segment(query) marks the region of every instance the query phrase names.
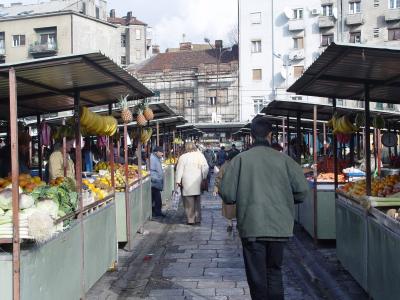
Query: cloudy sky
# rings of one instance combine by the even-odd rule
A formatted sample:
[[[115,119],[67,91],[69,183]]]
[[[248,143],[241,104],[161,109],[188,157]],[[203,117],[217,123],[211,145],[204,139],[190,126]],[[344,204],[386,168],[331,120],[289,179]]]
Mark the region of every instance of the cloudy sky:
[[[231,32],[237,22],[237,0],[108,0],[108,10],[115,8],[119,16],[126,15],[126,11],[132,11],[133,15],[150,25],[153,29],[153,38],[154,42],[160,45],[162,49],[170,47],[176,47],[183,39],[183,35],[185,35],[185,40],[197,43],[203,42],[205,36],[212,40],[223,39],[225,44],[229,43],[229,32]],[[0,0],[0,3],[20,2],[27,3],[36,3],[44,1],[42,0]]]

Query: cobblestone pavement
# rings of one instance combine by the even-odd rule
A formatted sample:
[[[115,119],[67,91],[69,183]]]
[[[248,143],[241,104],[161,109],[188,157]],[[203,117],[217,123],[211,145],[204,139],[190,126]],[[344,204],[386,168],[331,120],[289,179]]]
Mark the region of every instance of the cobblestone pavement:
[[[166,219],[146,222],[144,234],[138,236],[135,242],[134,251],[130,252],[119,249],[119,271],[106,273],[89,292],[87,296],[88,300],[123,299],[173,300],[190,299],[251,300],[246,279],[240,243],[236,229],[227,233],[225,220],[221,215],[221,201],[207,194],[202,199],[202,226],[189,226],[184,224],[183,212],[181,208],[176,212],[169,211]],[[317,299],[368,299],[361,288],[340,265],[336,258],[334,245],[315,246],[311,239],[300,229],[296,228],[296,237],[289,242],[285,252],[283,275],[286,300]]]

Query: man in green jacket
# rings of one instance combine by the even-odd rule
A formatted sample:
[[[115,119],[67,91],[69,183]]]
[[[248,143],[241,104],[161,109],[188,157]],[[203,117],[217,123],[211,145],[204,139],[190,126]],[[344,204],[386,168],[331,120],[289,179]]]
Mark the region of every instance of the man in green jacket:
[[[285,242],[293,235],[294,217],[294,203],[301,203],[308,193],[309,187],[300,167],[292,158],[271,148],[272,126],[264,116],[252,120],[251,133],[255,141],[252,148],[236,156],[226,169],[221,183],[220,194],[224,202],[228,204],[236,204],[237,210],[237,226],[242,242],[247,279],[249,284],[252,300],[271,299],[284,299],[281,269]]]

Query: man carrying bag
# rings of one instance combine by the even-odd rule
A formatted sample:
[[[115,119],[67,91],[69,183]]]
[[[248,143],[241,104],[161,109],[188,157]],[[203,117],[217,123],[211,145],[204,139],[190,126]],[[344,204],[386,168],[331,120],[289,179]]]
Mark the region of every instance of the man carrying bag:
[[[251,133],[255,141],[253,148],[236,156],[227,167],[221,182],[220,194],[224,202],[228,204],[236,203],[237,211],[237,226],[242,242],[247,279],[249,284],[252,300],[273,299],[284,299],[281,268],[283,259],[283,253],[285,242],[293,235],[294,215],[294,204],[302,202],[308,193],[309,188],[301,168],[294,160],[270,147],[272,130],[272,126],[265,117],[260,117],[253,120],[251,126]]]

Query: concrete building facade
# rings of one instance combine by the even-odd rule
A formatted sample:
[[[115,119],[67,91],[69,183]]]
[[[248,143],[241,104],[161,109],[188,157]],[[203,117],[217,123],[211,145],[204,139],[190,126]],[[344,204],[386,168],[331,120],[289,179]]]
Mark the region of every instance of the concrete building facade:
[[[286,90],[321,53],[332,42],[359,43],[363,44],[396,47],[400,46],[400,1],[396,0],[311,0],[306,2],[298,0],[279,1],[275,0],[266,1],[260,0],[245,1],[239,0],[239,4],[240,78],[241,120],[246,121],[255,116],[269,101],[276,100],[309,101],[307,102],[328,103],[329,99],[312,97],[298,96],[286,93]],[[345,100],[339,100],[339,105],[355,107],[363,104]],[[393,110],[398,108],[392,105],[373,104],[372,108]]]
[[[100,51],[122,66],[138,63],[149,56],[151,45],[151,39],[147,36],[148,25],[135,18],[130,11],[126,17],[117,18],[113,9],[108,17],[107,11],[107,2],[103,0],[85,0],[81,1],[63,0],[57,0],[33,5],[12,5],[8,7],[0,6],[0,63],[8,63],[49,56]]]

